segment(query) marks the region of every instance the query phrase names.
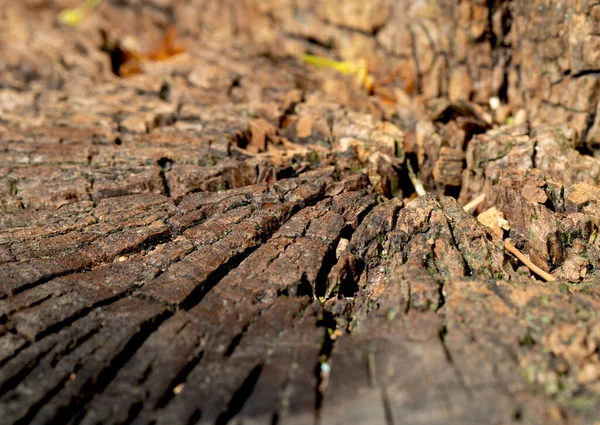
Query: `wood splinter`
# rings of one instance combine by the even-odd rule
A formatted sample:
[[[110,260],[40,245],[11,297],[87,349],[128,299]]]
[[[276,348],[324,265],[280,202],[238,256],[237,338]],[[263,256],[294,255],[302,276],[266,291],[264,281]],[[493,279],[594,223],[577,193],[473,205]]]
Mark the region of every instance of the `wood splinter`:
[[[427,193],[422,183],[418,178],[415,173],[409,161],[407,159],[406,163],[408,171],[409,178],[418,196],[422,196],[426,194]]]
[[[468,213],[473,213],[479,204],[480,204],[484,201],[486,196],[485,194],[481,194],[463,206],[463,209]]]
[[[504,251],[513,255],[520,261],[531,271],[546,281],[555,281],[556,278],[535,265],[532,261],[515,247],[510,240],[504,240],[501,235],[502,229],[507,230],[511,229],[501,213],[493,207],[491,207],[487,212],[494,210],[495,214],[491,217],[482,218],[485,214],[485,212],[479,215],[477,221],[484,225],[494,239],[501,239],[504,243]],[[462,207],[468,213],[472,213],[485,198],[485,194],[481,194]]]
[[[547,281],[555,281],[556,279],[555,277],[541,269],[532,262],[522,253],[509,241],[505,240],[504,243],[504,250],[512,254],[534,273],[543,279]]]

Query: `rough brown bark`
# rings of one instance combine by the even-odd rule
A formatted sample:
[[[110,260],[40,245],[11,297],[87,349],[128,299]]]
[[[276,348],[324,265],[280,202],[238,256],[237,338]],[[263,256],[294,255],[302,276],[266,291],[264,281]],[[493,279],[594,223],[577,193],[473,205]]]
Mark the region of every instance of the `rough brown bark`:
[[[483,424],[585,424],[597,421],[600,402],[600,237],[600,163],[594,156],[598,134],[597,5],[584,1],[531,2],[495,1],[189,1],[121,2],[106,0],[74,29],[57,24],[57,13],[71,2],[0,3],[0,342],[0,422],[10,424],[268,424]],[[125,79],[113,75],[109,56],[100,50],[99,28],[118,40],[129,32],[151,47],[170,23],[176,23],[187,52],[164,62],[143,62],[143,73]],[[377,83],[370,94],[351,77],[310,67],[298,59],[305,52],[346,60],[365,58]],[[461,207],[483,193],[486,197],[474,215],[495,206],[510,225],[493,232]],[[558,280],[544,283],[504,250],[507,238],[536,265]],[[414,171],[429,193],[417,197],[410,170]]]

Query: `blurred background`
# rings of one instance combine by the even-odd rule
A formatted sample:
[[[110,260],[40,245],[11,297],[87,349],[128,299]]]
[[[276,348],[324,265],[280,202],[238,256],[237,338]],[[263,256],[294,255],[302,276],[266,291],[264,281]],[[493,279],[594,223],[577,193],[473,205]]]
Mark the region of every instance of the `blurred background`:
[[[599,91],[597,77],[600,51],[599,30],[600,8],[591,2],[576,0],[520,2],[501,0],[196,0],[165,0],[143,1],[115,0],[15,1],[3,0],[0,10],[0,42],[3,54],[0,60],[0,87],[21,89],[35,80],[53,88],[82,73],[99,74],[110,69],[106,56],[99,48],[104,42],[100,30],[104,30],[112,42],[119,41],[133,50],[150,51],[159,47],[169,26],[176,29],[178,41],[192,57],[206,50],[249,55],[263,55],[278,61],[310,54],[346,61],[364,61],[378,88],[385,86],[384,95],[402,104],[406,96],[430,99],[441,97],[470,100],[491,110],[493,121],[502,124],[511,118],[533,122],[570,123],[578,132],[584,144],[600,140],[600,114],[595,114]],[[329,87],[333,96],[339,91],[337,87]],[[70,15],[64,11],[79,9]]]

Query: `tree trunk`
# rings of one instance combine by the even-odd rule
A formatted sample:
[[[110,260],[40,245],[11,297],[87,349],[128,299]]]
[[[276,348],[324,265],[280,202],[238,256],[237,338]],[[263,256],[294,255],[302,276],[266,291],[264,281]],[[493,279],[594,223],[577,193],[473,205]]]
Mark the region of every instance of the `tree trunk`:
[[[2,424],[497,424],[589,424],[597,420],[600,403],[600,237],[600,162],[595,158],[600,143],[598,5],[584,1],[315,1],[202,0],[142,2],[105,0],[72,27],[60,22],[66,1],[6,2],[0,9],[0,271],[0,416]],[[305,53],[340,60],[345,73],[308,64]],[[526,262],[514,256],[507,245],[524,253]],[[147,53],[134,52],[132,39]],[[167,29],[173,23],[180,37]]]

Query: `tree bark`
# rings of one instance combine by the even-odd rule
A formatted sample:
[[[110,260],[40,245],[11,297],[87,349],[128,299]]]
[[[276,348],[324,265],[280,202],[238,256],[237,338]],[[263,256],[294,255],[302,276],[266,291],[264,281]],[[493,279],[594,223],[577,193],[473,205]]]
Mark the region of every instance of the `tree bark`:
[[[495,1],[217,1],[103,2],[73,28],[58,23],[58,12],[69,3],[32,1],[0,7],[0,320],[0,417],[5,424],[310,424],[483,424],[588,424],[597,419],[600,402],[600,285],[600,163],[594,155],[600,138],[598,116],[597,5],[584,1],[531,2]],[[101,50],[101,29],[124,46],[127,33],[148,51],[161,44],[164,29],[175,23],[185,52],[165,61],[139,60],[131,77],[117,76],[110,56]],[[355,76],[310,66],[300,58],[308,53],[351,62],[364,58],[375,85],[366,88]],[[545,282],[505,249],[505,240],[556,281]],[[481,212],[506,220],[492,228],[476,220]],[[482,194],[486,197],[471,214],[462,207]],[[427,193],[418,197],[416,186],[422,184]]]

